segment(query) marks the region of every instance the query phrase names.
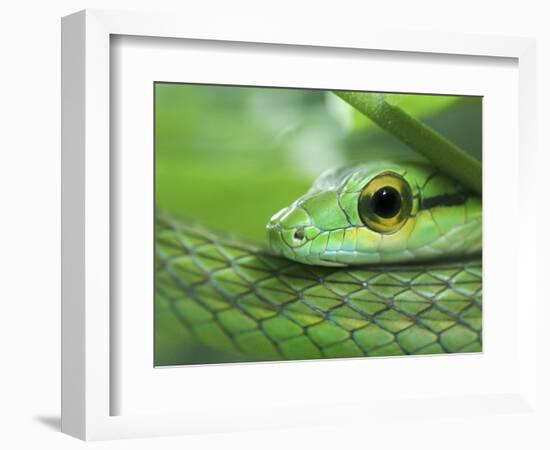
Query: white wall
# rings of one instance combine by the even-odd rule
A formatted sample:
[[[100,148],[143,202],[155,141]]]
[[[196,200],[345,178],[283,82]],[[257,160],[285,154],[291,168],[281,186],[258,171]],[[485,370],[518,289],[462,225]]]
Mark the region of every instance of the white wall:
[[[81,447],[85,444],[58,433],[59,409],[59,333],[60,291],[59,272],[60,42],[60,17],[83,8],[147,10],[179,10],[208,20],[209,15],[227,14],[230,21],[232,16],[262,14],[283,25],[288,20],[303,23],[304,30],[313,27],[325,29],[327,33],[336,33],[343,27],[365,28],[374,23],[386,23],[392,28],[452,31],[509,35],[533,36],[538,38],[539,140],[539,190],[548,192],[545,180],[550,157],[541,151],[550,147],[545,124],[549,123],[550,37],[549,14],[544,10],[544,1],[412,1],[408,0],[308,2],[288,1],[196,1],[66,0],[42,1],[21,0],[3,3],[0,9],[0,90],[0,196],[3,214],[0,219],[0,342],[2,369],[0,373],[0,447],[8,449],[40,446],[64,449]],[[357,445],[368,447],[370,439],[356,430],[337,428],[190,437],[130,442],[106,442],[94,444],[96,448],[148,448],[153,445],[163,448],[232,448],[296,448],[311,444],[323,448]],[[479,426],[463,430],[455,421],[449,429],[449,442],[429,443],[429,427],[450,426],[450,422],[408,423],[388,436],[388,448],[406,447],[408,427],[426,427],[425,448],[481,448],[485,446],[505,448],[537,448],[528,429],[539,425],[531,423],[518,428],[514,418],[502,418],[502,434],[498,436],[483,435],[483,421],[492,418],[480,418]],[[540,226],[541,243],[548,252],[548,238],[542,235],[547,230]],[[548,200],[544,201],[541,194],[541,210],[547,218]],[[539,267],[542,275],[544,259],[540,256]],[[534,228],[534,224],[527,224],[528,233]]]

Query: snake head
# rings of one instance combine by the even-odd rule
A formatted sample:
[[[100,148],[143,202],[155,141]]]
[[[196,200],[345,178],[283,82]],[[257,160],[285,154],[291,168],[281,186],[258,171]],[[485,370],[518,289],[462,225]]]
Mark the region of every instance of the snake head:
[[[416,162],[378,162],[369,164],[360,164],[329,171],[321,176],[306,194],[274,215],[267,225],[270,247],[274,253],[305,264],[329,266],[343,266],[388,263],[401,263],[458,257],[481,252],[481,201],[480,197],[426,163]]]

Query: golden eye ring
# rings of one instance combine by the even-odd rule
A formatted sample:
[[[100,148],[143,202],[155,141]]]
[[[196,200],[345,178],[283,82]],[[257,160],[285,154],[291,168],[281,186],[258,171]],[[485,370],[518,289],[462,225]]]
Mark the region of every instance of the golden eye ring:
[[[407,181],[401,176],[392,172],[387,172],[379,175],[369,181],[360,194],[358,204],[358,210],[360,218],[367,227],[379,233],[390,234],[399,230],[406,222],[410,215],[412,208],[412,191]]]

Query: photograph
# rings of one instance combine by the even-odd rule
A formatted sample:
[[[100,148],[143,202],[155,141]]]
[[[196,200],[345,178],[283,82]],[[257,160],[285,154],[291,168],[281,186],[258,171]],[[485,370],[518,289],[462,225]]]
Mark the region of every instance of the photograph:
[[[154,367],[253,362],[402,356],[482,352],[482,97],[420,93],[396,93],[154,82],[155,248]]]
[[[6,374],[4,402],[9,426],[1,448],[81,448],[84,441],[104,441],[103,446],[149,448],[153,439],[162,448],[246,449],[323,448],[364,445],[427,450],[449,447],[549,448],[550,394],[544,382],[550,372],[544,291],[547,198],[544,175],[550,157],[544,96],[550,53],[550,30],[540,7],[499,8],[497,3],[425,8],[402,0],[315,9],[297,2],[262,4],[191,2],[134,7],[126,0],[110,9],[94,0],[85,8],[37,3],[37,15],[24,2],[6,15],[14,62],[5,69],[9,116],[22,124],[6,127],[6,175],[8,263],[17,275],[4,277],[13,288],[6,296]],[[50,254],[56,258],[35,270],[31,263]]]

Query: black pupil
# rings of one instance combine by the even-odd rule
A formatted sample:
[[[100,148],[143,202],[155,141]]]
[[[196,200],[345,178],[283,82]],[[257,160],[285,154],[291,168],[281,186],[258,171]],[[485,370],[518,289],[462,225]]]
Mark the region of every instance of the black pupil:
[[[395,216],[400,212],[402,200],[400,195],[397,190],[389,186],[380,188],[371,199],[371,210],[377,215],[383,218],[391,218]]]

